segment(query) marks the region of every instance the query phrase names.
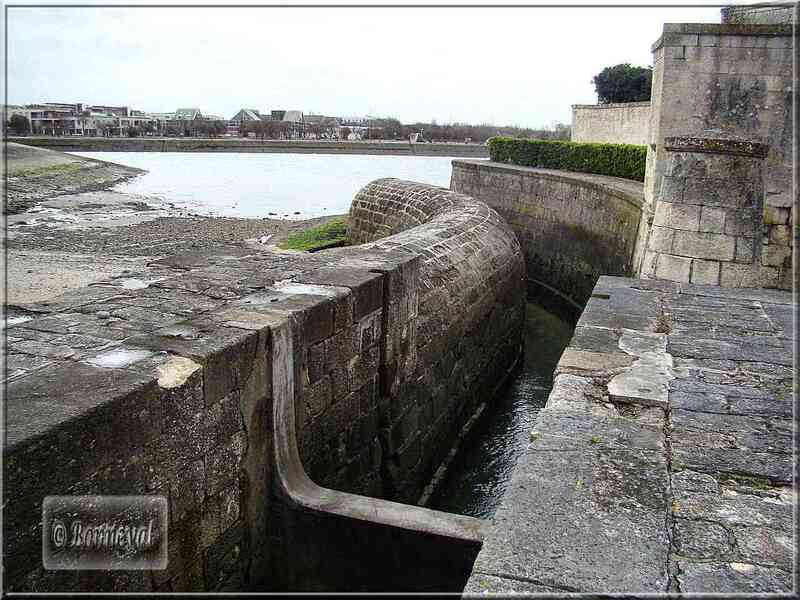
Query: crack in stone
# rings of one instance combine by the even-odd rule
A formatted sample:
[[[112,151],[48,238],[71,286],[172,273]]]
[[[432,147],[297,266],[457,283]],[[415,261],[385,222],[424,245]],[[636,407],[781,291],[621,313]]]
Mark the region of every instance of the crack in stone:
[[[671,409],[669,398],[669,379],[666,383],[667,389],[667,398],[664,404],[664,447],[665,463],[667,474],[667,489],[668,499],[665,517],[665,531],[668,542],[666,563],[667,583],[667,592],[681,593],[680,582],[672,567],[672,560],[677,551],[676,544],[677,525],[674,515],[674,509],[676,501],[672,485],[673,466],[672,461],[672,445],[671,434],[672,430]],[[668,348],[669,335],[667,332],[664,349]],[[664,313],[664,296],[661,300],[661,312]],[[665,354],[671,359],[671,355],[665,349]]]
[[[495,577],[528,583],[532,583],[541,586],[554,588],[568,592],[577,593],[582,593],[581,589],[570,586],[545,581],[519,575],[508,574],[500,572],[489,572],[478,570],[473,572],[483,575]]]

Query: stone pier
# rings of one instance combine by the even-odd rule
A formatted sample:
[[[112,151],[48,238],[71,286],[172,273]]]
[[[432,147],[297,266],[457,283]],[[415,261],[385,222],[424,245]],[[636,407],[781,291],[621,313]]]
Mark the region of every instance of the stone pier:
[[[654,222],[649,236],[642,277],[682,282],[739,287],[775,286],[779,275],[778,268],[762,264],[762,215],[764,211],[764,160],[767,155],[768,145],[727,135],[719,131],[708,131],[701,135],[666,138],[665,145],[667,165],[656,200]]]
[[[720,593],[788,593],[794,589],[796,537],[793,518],[797,504],[794,487],[792,361],[794,307],[790,293],[774,290],[736,289],[672,282],[601,277],[557,368],[552,393],[536,421],[527,450],[516,465],[510,485],[477,559],[465,593],[576,593],[630,594],[715,592]]]

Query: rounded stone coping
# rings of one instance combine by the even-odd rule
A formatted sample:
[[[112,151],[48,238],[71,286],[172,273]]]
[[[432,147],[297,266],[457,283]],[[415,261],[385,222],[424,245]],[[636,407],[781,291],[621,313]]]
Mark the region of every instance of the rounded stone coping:
[[[363,245],[368,248],[385,248],[408,249],[421,252],[427,257],[446,261],[454,260],[450,253],[442,251],[441,244],[448,240],[465,240],[476,236],[476,226],[484,231],[483,237],[478,243],[499,253],[509,250],[513,254],[519,254],[518,241],[508,225],[496,211],[484,203],[470,196],[437,186],[392,178],[382,178],[367,184],[356,195],[351,205],[347,237],[352,243]],[[496,248],[490,243],[489,234],[502,243]]]
[[[477,170],[480,169],[535,177],[539,177],[595,190],[621,199],[641,210],[644,205],[644,183],[635,181],[603,175],[521,166],[487,160],[465,160],[460,159],[451,161],[453,166]]]
[[[695,135],[665,137],[664,145],[666,150],[674,152],[686,152],[709,153],[745,156],[760,158],[766,158],[770,147],[766,144],[744,138],[714,131]]]

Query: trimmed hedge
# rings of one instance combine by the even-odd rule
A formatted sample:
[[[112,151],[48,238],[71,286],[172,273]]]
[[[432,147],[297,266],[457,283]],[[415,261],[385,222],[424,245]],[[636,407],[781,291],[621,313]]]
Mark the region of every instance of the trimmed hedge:
[[[526,166],[606,175],[644,182],[646,158],[646,146],[639,145],[591,143],[582,143],[559,141],[531,140],[503,137],[494,137],[489,140],[489,153],[492,161]]]

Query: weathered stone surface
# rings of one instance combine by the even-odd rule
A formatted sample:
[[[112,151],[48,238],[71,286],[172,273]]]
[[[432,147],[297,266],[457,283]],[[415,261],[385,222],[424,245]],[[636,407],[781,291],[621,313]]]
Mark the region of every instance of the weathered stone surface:
[[[792,577],[790,572],[774,568],[768,568],[757,565],[737,562],[697,563],[685,561],[677,561],[678,571],[676,577],[682,591],[686,593],[785,593],[793,590]]]
[[[680,256],[673,256],[669,254],[658,254],[655,277],[672,281],[689,283],[690,279],[692,259]]]
[[[691,269],[690,282],[702,284],[718,285],[720,280],[720,263],[716,261],[705,260],[701,259],[693,259]]]
[[[512,481],[476,562],[466,590],[480,592],[518,589],[514,582],[531,582],[533,591],[628,593],[659,592],[783,592],[791,590],[792,550],[796,541],[792,518],[797,503],[793,489],[793,417],[791,342],[784,332],[793,310],[787,294],[764,290],[735,290],[699,285],[662,286],[659,295],[631,290],[643,282],[600,279],[568,350],[569,364],[588,357],[579,375],[558,374],[546,408],[539,413],[528,448],[516,466]],[[662,360],[663,409],[638,406],[615,391],[618,382],[636,371],[639,361]],[[635,297],[644,303],[630,312],[669,315],[665,333],[654,333],[649,326],[631,330],[612,324],[609,306],[626,306]],[[614,346],[636,361],[609,379],[608,360],[618,360]],[[641,385],[653,385],[653,377],[641,377]],[[637,486],[629,494],[624,481]]]
[[[664,524],[664,513],[667,508],[666,467],[662,452],[596,449],[589,446],[578,450],[528,451],[515,469],[515,477],[494,520],[494,525],[475,564],[473,579],[488,575],[537,581],[541,585],[574,591],[591,592],[627,591],[635,593],[665,591],[667,586],[667,534]]]

